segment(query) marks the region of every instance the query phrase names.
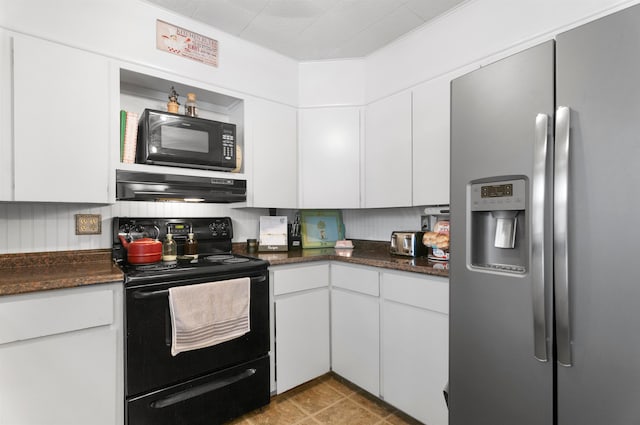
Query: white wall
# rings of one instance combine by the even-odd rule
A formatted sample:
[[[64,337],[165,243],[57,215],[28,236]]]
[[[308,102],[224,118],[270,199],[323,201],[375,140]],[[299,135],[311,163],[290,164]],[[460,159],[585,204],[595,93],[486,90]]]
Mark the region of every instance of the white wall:
[[[391,44],[366,57],[366,94],[368,103],[448,73],[493,61],[551,38],[558,33],[634,4],[637,0],[469,0],[457,8]]]
[[[298,63],[291,59],[251,43],[242,40],[207,25],[136,0],[0,0],[0,27],[37,36],[120,59],[182,75],[189,78],[242,93],[246,93],[295,106],[298,100]],[[215,68],[156,49],[156,19],[165,21],[215,39],[219,41],[219,67]]]
[[[365,86],[365,59],[351,59],[347,60],[319,61],[315,62],[303,62],[299,64],[299,95],[298,106],[302,108],[313,107],[340,106],[356,106],[364,104],[366,99]]]

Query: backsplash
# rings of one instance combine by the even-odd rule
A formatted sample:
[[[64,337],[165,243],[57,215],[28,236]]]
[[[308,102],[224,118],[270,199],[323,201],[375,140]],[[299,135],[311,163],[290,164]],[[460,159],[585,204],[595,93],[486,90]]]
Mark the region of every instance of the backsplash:
[[[99,206],[76,204],[23,203],[0,203],[0,254],[30,252],[96,249],[106,249],[112,246],[111,236],[112,218],[120,216],[181,217],[229,216],[233,218],[234,231],[234,241],[238,242],[257,237],[259,216],[269,214],[266,209],[235,209],[223,204],[197,204],[141,202],[118,202],[112,205]],[[102,235],[75,235],[75,214],[102,214]]]
[[[364,209],[342,210],[343,220],[345,225],[346,235],[346,239],[356,239],[390,241],[391,232],[395,230],[421,230],[421,216],[424,211],[424,207],[410,207],[406,208]]]
[[[259,216],[269,214],[267,209],[234,208],[223,204],[200,204],[137,202],[118,202],[112,205],[100,206],[77,204],[23,203],[0,203],[0,254],[12,253],[98,249],[107,249],[111,247],[111,218],[120,216],[181,217],[229,216],[233,219],[234,231],[234,242],[242,242],[249,238],[257,238],[259,231]],[[424,207],[405,208],[342,210],[347,239],[358,239],[388,241],[393,230],[420,230],[420,218]],[[102,214],[102,235],[75,235],[75,214]],[[291,210],[277,210],[278,215],[287,215],[292,219],[295,212]]]

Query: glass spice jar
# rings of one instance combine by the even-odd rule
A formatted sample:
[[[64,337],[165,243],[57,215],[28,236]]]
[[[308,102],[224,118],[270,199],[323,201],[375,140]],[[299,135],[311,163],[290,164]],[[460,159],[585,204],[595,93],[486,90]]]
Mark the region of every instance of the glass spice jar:
[[[194,234],[195,233],[188,233],[188,238],[184,246],[184,254],[188,256],[195,256],[197,255],[198,247],[198,243],[196,239],[195,241]]]

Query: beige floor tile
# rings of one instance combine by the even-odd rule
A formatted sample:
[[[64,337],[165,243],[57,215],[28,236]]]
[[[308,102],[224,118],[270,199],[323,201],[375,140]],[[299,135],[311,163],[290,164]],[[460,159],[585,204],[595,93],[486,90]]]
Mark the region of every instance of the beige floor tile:
[[[293,425],[305,419],[307,415],[297,406],[289,400],[284,398],[280,399],[274,398],[269,405],[255,411],[248,415],[247,418],[251,425]]]
[[[330,386],[325,380],[316,385],[297,392],[288,399],[295,403],[298,406],[305,412],[309,414],[314,414],[344,398],[345,397]]]
[[[312,417],[307,417],[306,419],[296,424],[297,425],[323,425],[323,424],[317,421]]]
[[[385,418],[398,410],[377,398],[363,391],[359,391],[350,396],[350,399],[366,409],[370,411],[381,418]]]
[[[401,412],[397,411],[390,415],[385,418],[386,422],[390,423],[392,425],[422,425],[422,423],[416,420]]]
[[[343,399],[343,400],[329,407],[314,415],[314,418],[323,424],[330,425],[372,425],[379,421],[381,418],[368,411],[350,399]]]
[[[417,421],[333,373],[330,373],[319,378],[295,388],[283,394],[273,397],[269,405],[250,413],[226,425],[423,425]]]

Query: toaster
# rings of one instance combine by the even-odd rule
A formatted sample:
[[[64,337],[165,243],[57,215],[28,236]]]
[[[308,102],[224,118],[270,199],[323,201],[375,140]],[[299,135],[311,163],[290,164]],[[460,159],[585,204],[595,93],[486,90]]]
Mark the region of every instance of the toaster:
[[[427,250],[422,241],[424,232],[420,231],[394,231],[391,236],[390,251],[391,254],[410,256],[413,257],[417,257],[426,255]]]

